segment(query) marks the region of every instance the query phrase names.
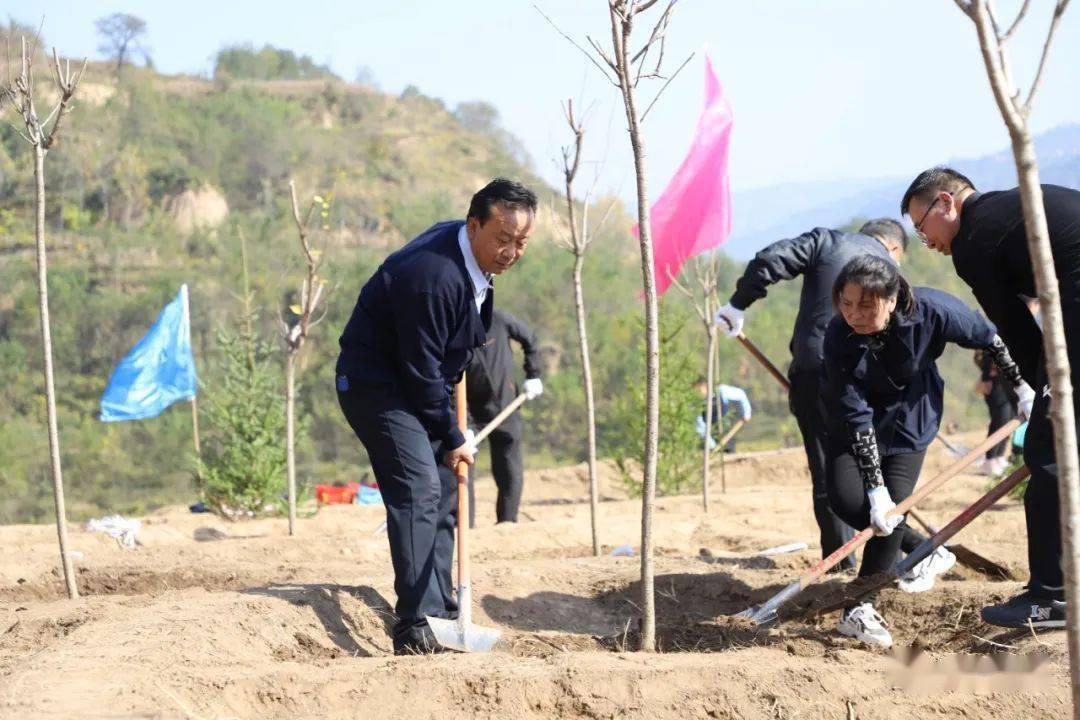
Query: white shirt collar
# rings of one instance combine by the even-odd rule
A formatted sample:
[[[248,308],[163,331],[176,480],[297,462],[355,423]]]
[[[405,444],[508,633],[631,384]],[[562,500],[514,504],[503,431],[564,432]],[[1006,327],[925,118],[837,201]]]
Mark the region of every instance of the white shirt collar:
[[[467,225],[463,224],[459,230],[458,241],[474,291],[475,301],[479,312],[491,286],[490,277],[483,272],[479,266],[472,251],[470,242],[467,232]]]

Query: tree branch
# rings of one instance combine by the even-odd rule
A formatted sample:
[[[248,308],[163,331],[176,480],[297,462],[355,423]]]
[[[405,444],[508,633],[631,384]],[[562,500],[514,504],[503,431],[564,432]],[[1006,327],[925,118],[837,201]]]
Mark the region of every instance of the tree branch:
[[[683,63],[679,66],[675,72],[663,85],[641,115],[641,122],[643,123],[653,106],[670,83],[689,62],[694,56],[696,52],[692,52]]]
[[[1014,33],[1028,11],[1030,4],[1030,0],[1025,0],[1017,16],[1012,24],[1009,28],[1003,35],[999,35],[999,42],[1003,43],[1008,41]]]
[[[954,2],[957,6],[965,15],[972,16],[973,10],[970,0],[954,0]]]
[[[605,79],[617,85],[616,80],[612,79],[608,72],[604,67],[600,65],[596,58],[581,46],[567,34],[556,25],[551,18],[547,15],[534,3],[532,7],[561,35],[583,54],[588,58],[590,62],[600,70]]]
[[[1059,0],[1056,5],[1043,49],[1036,75],[1025,101],[1020,109],[1021,114],[1026,120],[1031,111],[1034,97],[1040,85],[1054,36],[1061,18],[1070,0]]]

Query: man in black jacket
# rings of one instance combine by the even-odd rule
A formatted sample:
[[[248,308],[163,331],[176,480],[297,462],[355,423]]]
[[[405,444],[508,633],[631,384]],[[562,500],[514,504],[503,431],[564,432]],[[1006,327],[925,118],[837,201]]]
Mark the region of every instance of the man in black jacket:
[[[519,394],[515,378],[511,339],[520,344],[524,353],[525,380],[523,390],[529,400],[533,399],[543,393],[536,336],[526,325],[508,312],[495,309],[486,344],[476,352],[467,372],[467,392],[469,412],[476,425],[483,426],[489,422]],[[519,409],[505,419],[489,436],[492,472],[498,491],[496,503],[496,522],[516,522],[523,487],[522,434],[522,421]],[[474,497],[470,492],[470,526],[474,523],[475,512]]]
[[[835,313],[831,288],[844,264],[858,255],[869,254],[901,260],[907,246],[907,234],[897,220],[878,219],[865,223],[856,234],[818,227],[797,237],[778,241],[762,249],[749,263],[728,303],[717,312],[716,322],[729,337],[739,336],[744,324],[744,312],[753,302],[766,296],[768,287],[780,281],[803,277],[799,308],[790,345],[793,359],[788,372],[790,382],[789,405],[797,420],[804,443],[811,477],[814,514],[819,528],[822,554],[825,558],[852,537],[854,532],[831,510],[826,483],[827,425],[821,399],[822,346],[825,329]],[[854,558],[848,557],[837,569],[854,568]]]
[[[981,615],[986,622],[1003,627],[1063,627],[1066,622],[1057,472],[1052,429],[1048,413],[1050,400],[1041,330],[1022,296],[1036,296],[1032,263],[1028,248],[1019,190],[978,193],[970,179],[952,169],[939,167],[922,172],[906,191],[901,203],[902,212],[908,214],[927,247],[952,258],[956,273],[965,281],[1007,345],[1028,384],[1035,389],[1034,406],[1029,398],[1020,398],[1020,416],[1030,418],[1024,441],[1024,460],[1031,473],[1024,499],[1027,526],[1030,579],[1026,591],[1006,602],[984,608]],[[1058,279],[1072,386],[1080,386],[1080,219],[1080,192],[1053,185],[1042,185],[1043,203],[1056,275]],[[1080,395],[1073,393],[1074,409],[1080,418]]]
[[[492,276],[506,271],[524,254],[538,204],[534,193],[516,182],[497,178],[473,196],[466,220],[438,223],[388,257],[364,286],[340,340],[341,349],[336,368],[338,398],[345,417],[365,448],[384,499],[395,582],[397,623],[393,629],[394,652],[404,654],[440,650],[425,617],[456,618],[457,604],[452,595],[451,569],[456,517],[457,483],[451,470],[460,462],[473,463],[473,451],[457,424],[451,404],[452,390],[471,360],[474,351],[485,343],[493,312]]]

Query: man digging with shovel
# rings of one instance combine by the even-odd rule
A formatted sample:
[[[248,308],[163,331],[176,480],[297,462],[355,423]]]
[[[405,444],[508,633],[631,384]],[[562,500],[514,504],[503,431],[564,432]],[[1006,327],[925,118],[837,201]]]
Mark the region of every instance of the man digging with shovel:
[[[493,311],[492,276],[507,271],[525,252],[537,208],[537,195],[517,182],[497,178],[474,195],[465,221],[439,222],[389,256],[364,286],[340,340],[341,349],[336,368],[336,386],[342,411],[366,450],[384,499],[397,599],[393,643],[395,654],[429,653],[444,649],[429,626],[428,617],[458,620],[458,600],[453,597],[451,576],[459,481],[450,470],[473,464],[474,448],[460,428],[451,403],[452,388],[464,372],[474,351],[485,342]]]

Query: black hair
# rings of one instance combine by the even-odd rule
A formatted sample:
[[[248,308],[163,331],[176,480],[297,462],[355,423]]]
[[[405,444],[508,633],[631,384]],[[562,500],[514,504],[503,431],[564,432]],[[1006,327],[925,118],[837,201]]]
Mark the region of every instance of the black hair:
[[[906,316],[913,314],[915,307],[915,298],[910,285],[891,260],[871,255],[861,255],[850,260],[841,270],[833,286],[832,295],[834,306],[839,306],[839,300],[845,286],[849,284],[857,285],[864,292],[882,299],[897,298],[897,311]]]
[[[901,202],[901,214],[908,214],[910,204],[913,198],[917,198],[923,202],[930,202],[937,193],[944,191],[955,195],[965,189],[975,190],[974,184],[968,177],[949,167],[937,166],[924,171],[917,176],[906,191]]]
[[[518,182],[501,177],[493,180],[472,196],[468,212],[467,218],[476,218],[482,225],[490,217],[492,205],[498,204],[511,209],[525,209],[535,214],[537,207],[537,197],[534,192]]]
[[[900,244],[902,248],[906,251],[908,247],[908,236],[904,227],[900,222],[891,218],[877,218],[867,222],[859,229],[859,233],[866,235],[871,235],[886,241],[891,241]]]

